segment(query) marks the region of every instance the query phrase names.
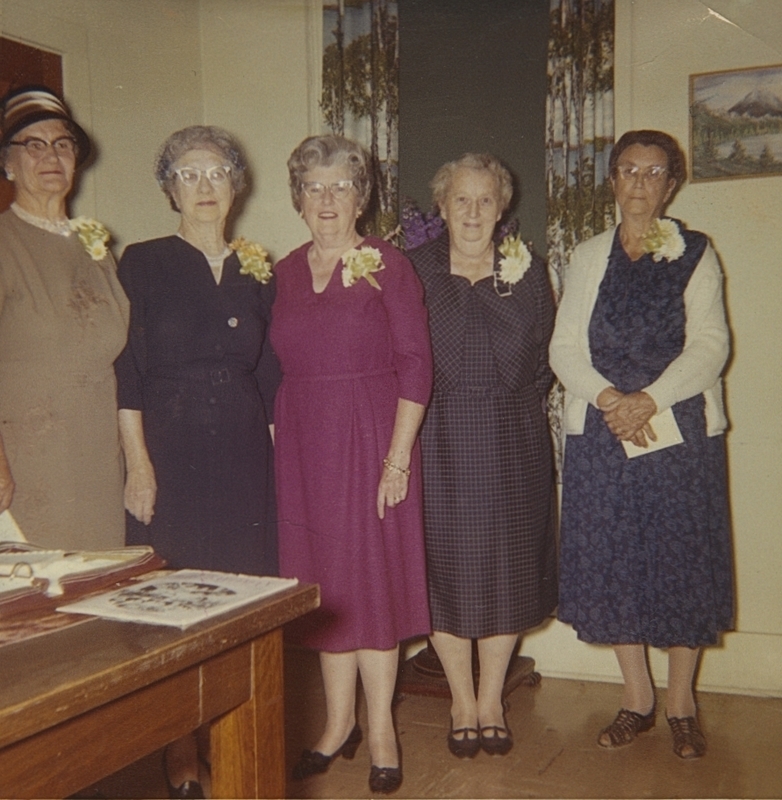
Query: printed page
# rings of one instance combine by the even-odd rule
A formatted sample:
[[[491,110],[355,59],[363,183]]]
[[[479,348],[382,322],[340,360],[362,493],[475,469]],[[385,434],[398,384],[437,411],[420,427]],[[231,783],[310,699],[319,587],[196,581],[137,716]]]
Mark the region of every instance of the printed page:
[[[298,580],[263,576],[254,576],[197,570],[179,570],[114,591],[94,596],[58,607],[57,611],[91,615],[118,620],[164,625],[185,628],[243,605],[274,594],[296,585]]]

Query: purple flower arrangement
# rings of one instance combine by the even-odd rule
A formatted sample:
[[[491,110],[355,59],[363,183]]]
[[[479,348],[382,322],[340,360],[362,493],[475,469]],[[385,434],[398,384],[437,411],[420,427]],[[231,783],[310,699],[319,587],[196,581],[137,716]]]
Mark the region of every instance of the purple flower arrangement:
[[[411,250],[427,242],[438,238],[446,229],[446,224],[437,210],[422,212],[416,201],[406,197],[403,203],[400,217],[401,237],[401,245],[404,250]],[[513,218],[505,221],[498,227],[495,233],[495,242],[499,244],[508,236],[518,236],[519,224],[518,219]]]

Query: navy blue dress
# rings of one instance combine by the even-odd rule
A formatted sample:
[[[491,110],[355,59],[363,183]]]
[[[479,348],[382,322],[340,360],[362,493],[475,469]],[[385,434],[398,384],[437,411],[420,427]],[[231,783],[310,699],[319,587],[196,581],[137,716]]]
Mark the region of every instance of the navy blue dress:
[[[126,543],[151,545],[172,567],[272,575],[278,572],[276,516],[272,445],[268,428],[281,372],[266,335],[274,296],[274,282],[262,285],[249,275],[242,275],[236,253],[226,258],[220,283],[216,284],[205,255],[177,235],[128,246],[119,264],[119,277],[131,303],[129,342],[116,362],[119,408],[141,409],[146,443],[154,469],[158,489],[153,522],[147,527],[127,514]]]
[[[693,647],[716,643],[719,633],[733,626],[733,579],[724,442],[724,436],[707,437],[703,395],[698,395],[672,406],[685,443],[629,460],[596,408],[588,406],[584,435],[568,436],[565,452],[562,521],[559,619],[572,624],[582,641],[613,644],[646,643],[656,647],[685,646]],[[656,379],[684,348],[686,319],[683,294],[708,242],[703,234],[682,230],[687,247],[680,260],[655,263],[650,254],[632,262],[623,249],[617,232],[588,329],[593,367],[624,393],[642,390]]]

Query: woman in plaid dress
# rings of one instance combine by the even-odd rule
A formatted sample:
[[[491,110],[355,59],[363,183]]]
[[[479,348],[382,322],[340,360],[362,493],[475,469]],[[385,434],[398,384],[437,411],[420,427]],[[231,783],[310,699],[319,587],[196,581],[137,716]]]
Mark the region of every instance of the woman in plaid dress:
[[[506,754],[513,745],[504,717],[501,693],[506,672],[521,631],[539,624],[556,606],[554,518],[554,487],[550,440],[544,406],[552,376],[546,357],[555,314],[544,262],[533,257],[521,240],[510,237],[495,246],[494,231],[512,196],[511,174],[491,155],[468,154],[440,168],[432,183],[434,198],[448,232],[409,253],[425,288],[435,366],[434,394],[422,430],[425,532],[434,646],[443,665],[453,698],[448,748],[458,757],[473,757],[481,747],[490,754]],[[481,674],[477,698],[472,679],[472,639],[477,639]]]

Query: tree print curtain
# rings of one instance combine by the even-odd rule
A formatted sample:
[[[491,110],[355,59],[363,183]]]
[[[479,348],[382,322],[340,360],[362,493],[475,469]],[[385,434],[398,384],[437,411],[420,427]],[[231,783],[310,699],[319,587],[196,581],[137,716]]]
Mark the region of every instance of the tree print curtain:
[[[321,109],[325,126],[331,132],[346,136],[362,143],[371,155],[376,187],[366,219],[367,231],[382,236],[396,229],[398,214],[398,26],[397,2],[393,0],[323,0],[323,60]]]
[[[549,268],[557,300],[561,296],[564,269],[576,245],[613,225],[615,221],[615,206],[608,173],[608,162],[614,139],[613,96],[614,0],[550,0],[550,32],[548,50],[548,86],[546,122],[547,242]],[[561,469],[563,388],[557,383],[550,398],[550,413],[557,450],[557,463]]]

